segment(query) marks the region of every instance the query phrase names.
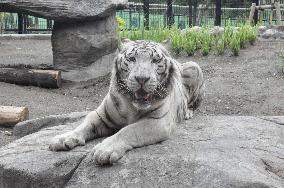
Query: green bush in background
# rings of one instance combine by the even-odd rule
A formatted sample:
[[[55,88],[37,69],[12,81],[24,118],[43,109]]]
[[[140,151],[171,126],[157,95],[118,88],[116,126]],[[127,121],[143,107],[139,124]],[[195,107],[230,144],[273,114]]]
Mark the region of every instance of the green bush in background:
[[[247,24],[239,25],[239,27],[234,27],[229,22],[224,28],[224,32],[212,34],[212,27],[204,26],[198,29],[188,28],[184,30],[181,30],[175,27],[170,29],[166,28],[153,28],[148,30],[142,29],[126,30],[128,29],[123,28],[123,24],[122,18],[117,18],[117,20],[119,27],[118,33],[120,38],[127,38],[131,40],[151,40],[157,42],[162,42],[169,39],[171,44],[171,48],[175,55],[180,55],[183,51],[189,56],[193,55],[198,51],[204,56],[208,55],[213,49],[217,55],[223,55],[228,48],[234,56],[238,56],[241,48],[245,48],[249,44],[253,45],[257,38],[257,26],[251,26]]]

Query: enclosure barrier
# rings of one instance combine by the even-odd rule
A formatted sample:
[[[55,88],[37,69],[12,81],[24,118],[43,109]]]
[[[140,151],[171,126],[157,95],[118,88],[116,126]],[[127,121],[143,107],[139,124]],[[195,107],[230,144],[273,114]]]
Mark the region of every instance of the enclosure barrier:
[[[280,14],[277,8],[277,19],[271,11],[272,5],[267,5],[264,3],[272,1],[254,0],[247,0],[236,3],[232,0],[228,0],[224,1],[220,0],[204,0],[200,1],[194,0],[179,1],[169,0],[151,0],[131,0],[128,4],[128,8],[121,11],[117,11],[117,15],[123,18],[125,22],[125,29],[154,28],[172,27],[174,25],[182,29],[190,26],[201,25],[225,25],[227,21],[234,25],[241,23],[245,23],[249,19],[251,23],[256,23],[260,20],[271,24],[271,22],[277,20],[277,25],[284,16],[284,12],[283,8],[284,0],[276,1],[273,5],[275,8],[280,2]],[[50,33],[53,28],[53,21],[22,14],[10,14],[6,16],[2,13],[2,19],[0,11],[0,33],[14,33],[16,32],[22,34],[29,33]],[[262,14],[257,14],[259,9]],[[254,3],[252,7],[250,6]],[[280,17],[282,12],[282,17]]]
[[[260,16],[260,18],[262,18],[263,14],[263,11],[267,9],[270,10],[270,14],[269,23],[271,26],[272,22],[273,12],[274,8],[276,11],[276,15],[277,25],[281,25],[282,20],[281,17],[281,8],[284,8],[284,4],[279,4],[281,3],[277,0],[272,0],[270,5],[259,5],[258,7],[256,3],[252,3],[251,9],[249,17],[249,22],[252,24],[254,24],[254,16],[256,12],[256,11],[260,10],[261,11]],[[263,19],[259,19],[261,20]]]

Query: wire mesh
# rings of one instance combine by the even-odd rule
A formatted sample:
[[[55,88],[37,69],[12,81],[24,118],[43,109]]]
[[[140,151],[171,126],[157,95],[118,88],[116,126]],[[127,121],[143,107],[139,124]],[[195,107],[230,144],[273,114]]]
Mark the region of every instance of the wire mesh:
[[[214,25],[215,20],[216,0],[147,0],[149,3],[149,28],[164,28],[169,26],[169,15],[172,18],[174,26],[182,29],[194,25]],[[253,1],[254,0],[221,0],[221,25],[225,25],[228,23],[236,25],[245,23],[248,19],[250,11],[250,7]],[[116,15],[122,18],[125,22],[124,29],[134,29],[145,28],[145,6],[145,0],[129,0],[129,5],[127,9],[117,11]],[[41,32],[50,33],[52,29],[53,22],[42,18],[38,18],[30,16],[27,16],[25,22],[25,33],[37,33]],[[18,28],[18,20],[17,14],[11,13],[0,13],[0,29],[2,33],[17,32]],[[258,15],[262,24],[268,24],[270,19],[276,24],[276,16],[275,11],[267,10],[263,11],[259,11]],[[259,0],[259,5],[270,4],[272,0]],[[281,11],[283,23],[284,25],[284,7]],[[284,0],[280,0],[280,4],[284,4]],[[169,11],[170,6],[172,11],[170,13]]]

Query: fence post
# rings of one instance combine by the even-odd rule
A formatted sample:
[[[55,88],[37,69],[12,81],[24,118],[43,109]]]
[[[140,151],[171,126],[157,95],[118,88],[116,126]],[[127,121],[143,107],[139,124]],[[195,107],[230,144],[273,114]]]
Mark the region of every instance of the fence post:
[[[24,22],[23,32],[24,34],[28,33],[27,29],[29,28],[29,24],[28,15],[24,14],[23,17],[23,22],[24,20],[23,24]]]
[[[23,14],[19,13],[17,14],[18,16],[18,34],[23,34]]]
[[[198,1],[196,0],[194,0],[194,4],[193,15],[193,25],[196,26],[197,16],[197,11]]]
[[[254,24],[257,24],[258,22],[258,9],[256,9],[254,13],[253,20],[254,18]],[[259,0],[253,0],[253,3],[256,3],[256,6],[259,6]]]
[[[216,5],[215,12],[215,25],[217,26],[221,26],[221,13],[222,15],[221,10],[221,0],[215,0],[215,7]]]
[[[171,27],[174,23],[173,10],[172,6],[173,2],[173,0],[167,0],[167,24],[170,29]]]
[[[144,14],[144,28],[147,30],[149,30],[149,0],[144,0],[143,8]]]
[[[47,30],[52,30],[52,20],[47,20]]]
[[[190,28],[193,24],[193,17],[192,12],[193,14],[192,10],[192,6],[193,6],[192,0],[188,0],[189,12],[188,10],[189,14],[188,17],[189,15],[189,26]]]

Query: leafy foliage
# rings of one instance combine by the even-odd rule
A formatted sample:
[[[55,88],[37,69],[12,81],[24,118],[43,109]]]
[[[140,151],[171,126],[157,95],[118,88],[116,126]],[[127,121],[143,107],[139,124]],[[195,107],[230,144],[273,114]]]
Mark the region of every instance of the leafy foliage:
[[[157,42],[161,42],[170,38],[172,51],[177,55],[180,55],[183,51],[189,56],[193,55],[199,51],[202,55],[206,56],[213,50],[219,55],[223,55],[227,49],[231,50],[231,51],[234,56],[238,56],[241,48],[245,48],[247,44],[253,45],[257,38],[257,27],[253,27],[249,25],[241,25],[238,27],[234,27],[228,22],[225,27],[223,32],[217,34],[213,34],[211,28],[204,26],[198,29],[190,28],[182,31],[177,28],[166,29],[168,28],[161,29],[161,28],[147,30],[143,29],[131,30],[119,29],[119,36],[122,38],[128,38],[132,40],[152,40]]]
[[[238,56],[240,51],[241,46],[240,43],[240,38],[238,34],[234,33],[231,37],[231,41],[229,43],[230,48],[234,56]]]
[[[178,55],[182,52],[184,48],[184,44],[182,35],[181,35],[179,30],[175,28],[171,31],[171,34],[170,35],[172,48],[175,54]]]

